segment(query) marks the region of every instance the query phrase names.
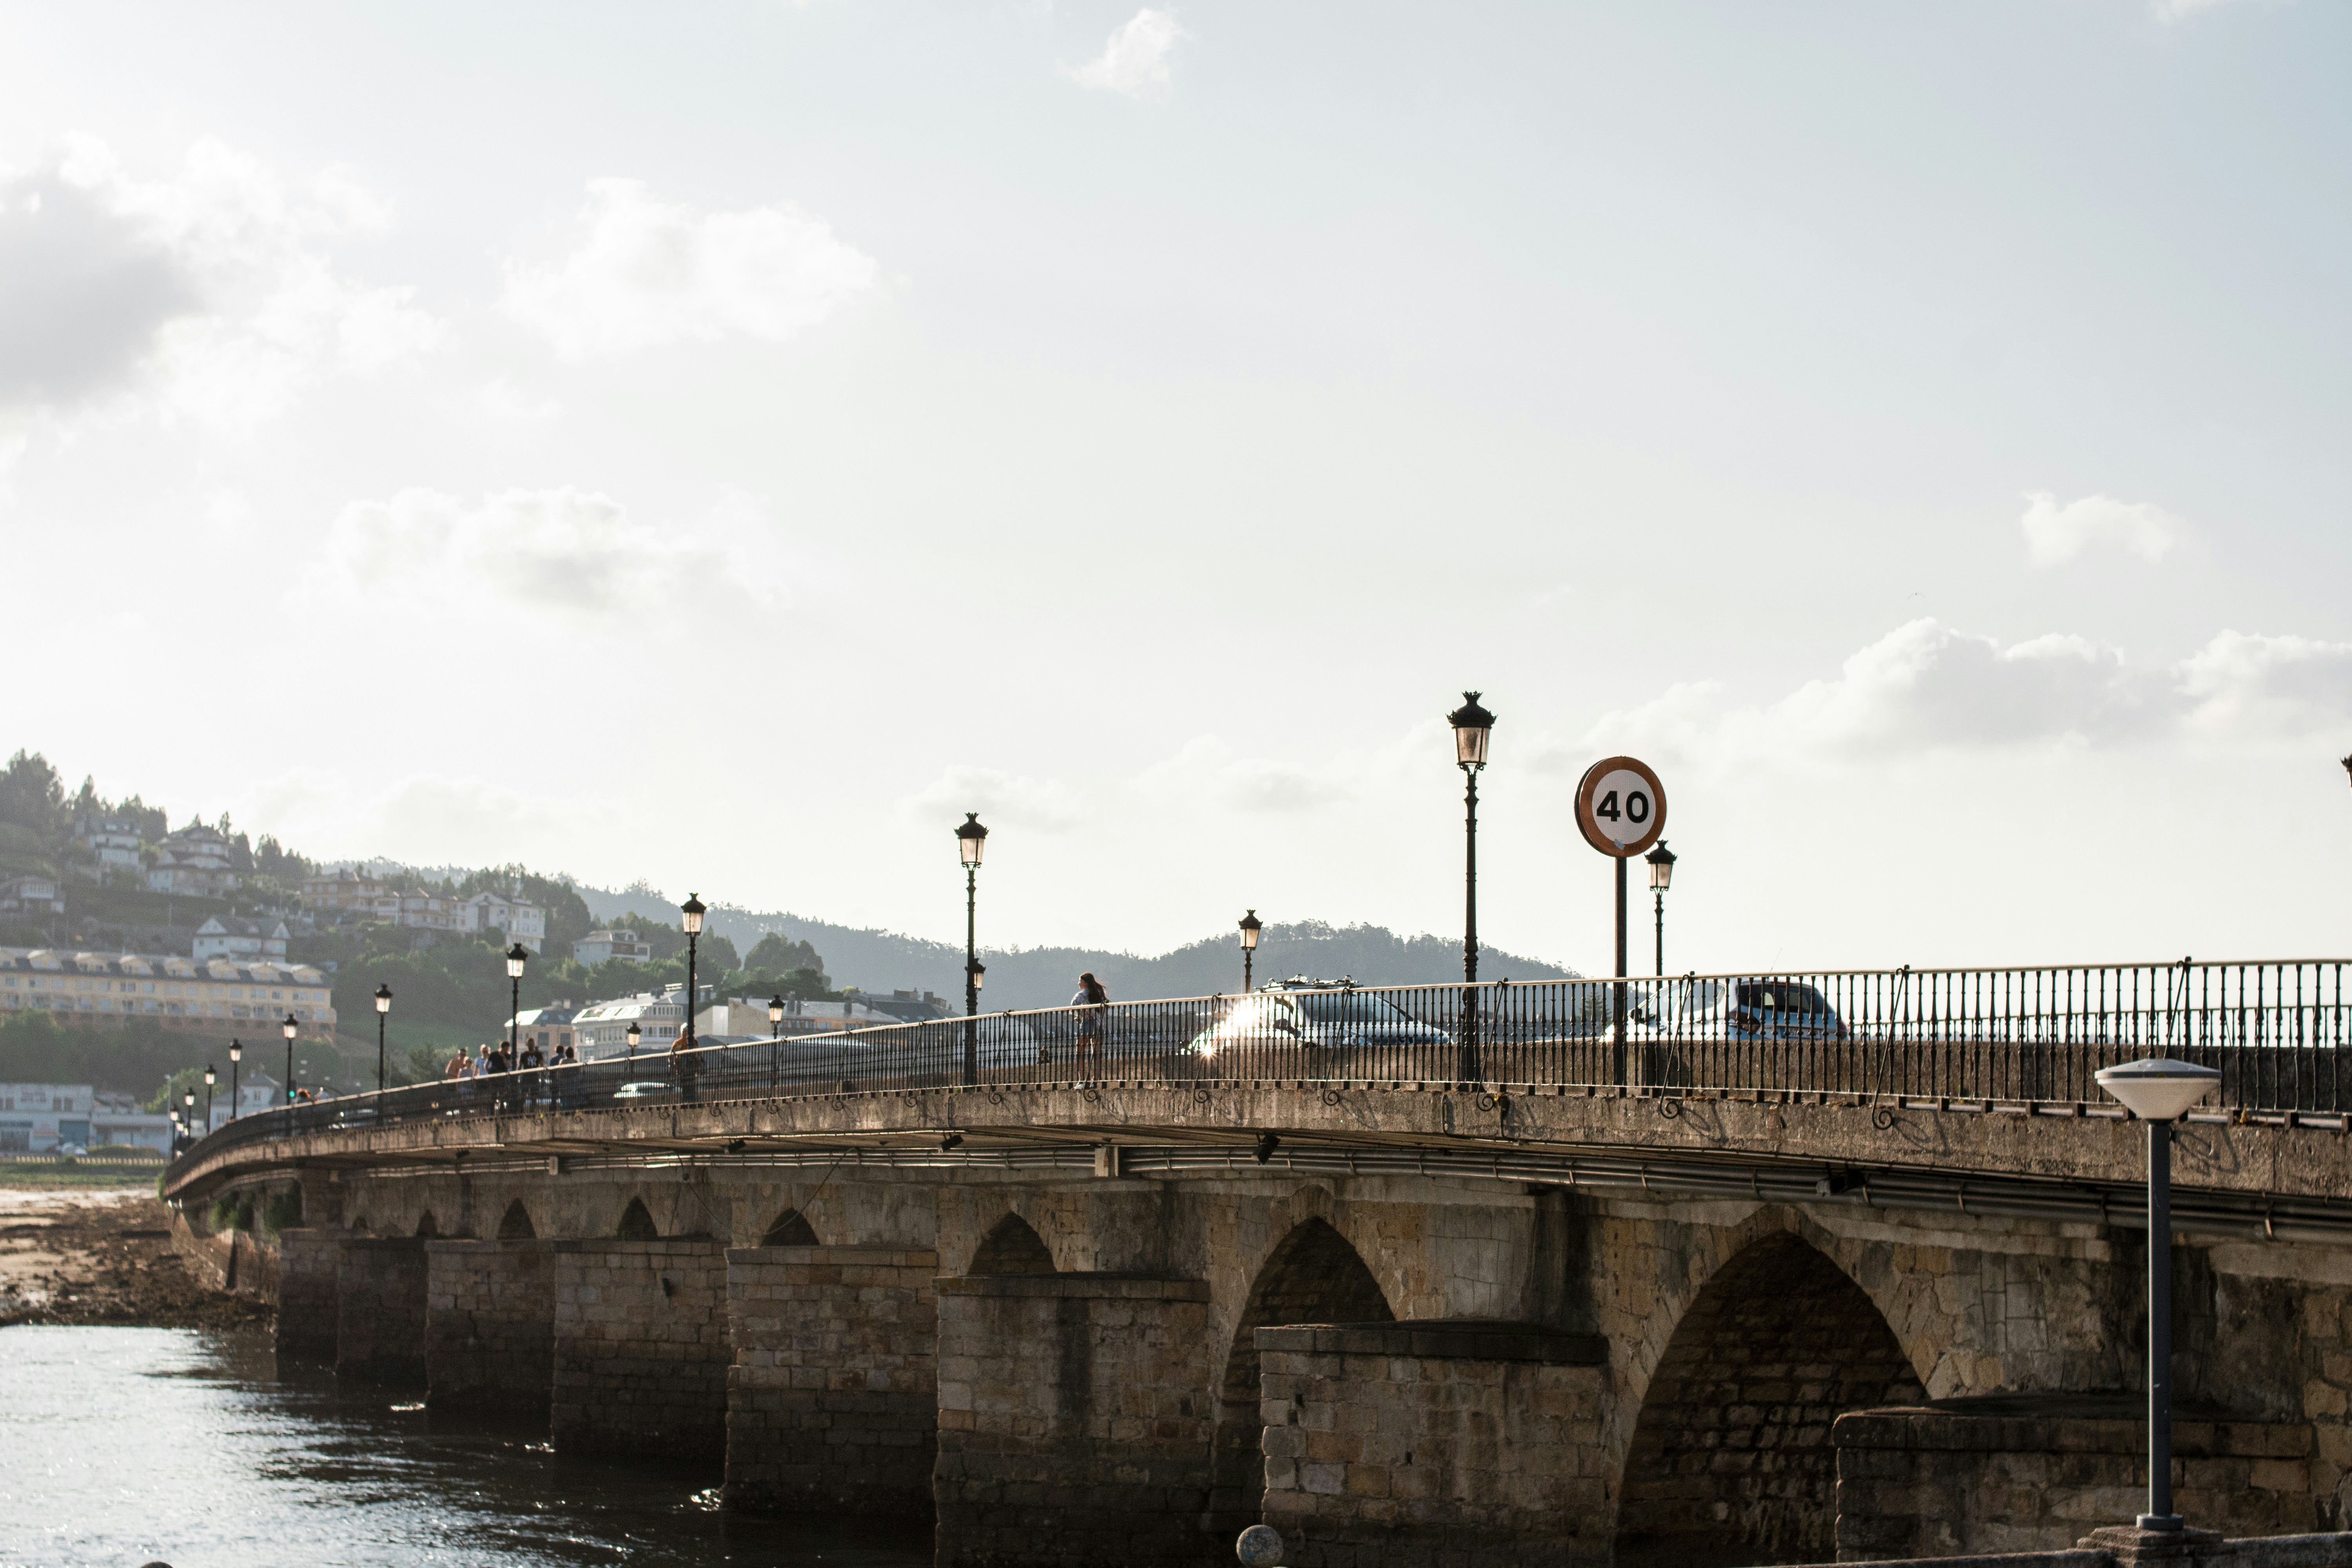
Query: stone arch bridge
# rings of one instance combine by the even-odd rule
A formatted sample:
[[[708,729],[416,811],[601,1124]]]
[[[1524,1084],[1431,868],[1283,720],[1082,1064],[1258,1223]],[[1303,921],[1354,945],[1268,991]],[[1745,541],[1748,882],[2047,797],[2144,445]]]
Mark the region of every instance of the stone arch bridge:
[[[2139,1508],[2145,1252],[2142,1131],[2081,1089],[2098,1060],[2144,1053],[2135,1038],[1926,1087],[1987,1089],[2010,1071],[2071,1098],[1923,1092],[1852,1082],[1846,1040],[1638,1030],[1603,986],[1604,1027],[1549,1046],[1602,1068],[1550,1072],[1484,997],[1417,1042],[1199,1046],[1232,1001],[1155,1034],[1118,1016],[1031,1018],[1011,1053],[1003,1022],[950,1021],[892,1041],[768,1042],[709,1052],[700,1072],[434,1086],[245,1120],[182,1154],[165,1176],[182,1249],[226,1287],[276,1294],[281,1352],[331,1359],[344,1375],[424,1387],[433,1407],[543,1415],[558,1449],[700,1454],[723,1469],[730,1508],[932,1513],[941,1564],[1226,1562],[1237,1530],[1263,1519],[1292,1542],[1291,1563],[1755,1563],[2060,1547]],[[2176,1143],[2179,1499],[2192,1522],[2249,1535],[2342,1528],[2352,1507],[2352,1162],[2324,1042],[2296,1041],[2258,1075],[2241,1056],[2223,1101],[2180,1128]],[[236,1220],[297,1187],[303,1223],[258,1238]],[[2176,1050],[2245,1050],[2247,1042],[2174,1037]],[[1480,1077],[1425,1071],[1459,1066],[1475,1028]]]

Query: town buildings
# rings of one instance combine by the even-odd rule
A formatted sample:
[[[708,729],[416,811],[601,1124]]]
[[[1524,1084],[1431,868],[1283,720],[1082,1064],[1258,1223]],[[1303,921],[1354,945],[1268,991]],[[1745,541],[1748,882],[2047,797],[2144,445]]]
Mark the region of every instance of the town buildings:
[[[146,882],[152,890],[184,896],[226,898],[242,885],[243,876],[232,867],[233,847],[227,837],[215,828],[198,824],[166,835],[155,852],[155,862],[147,868]]]
[[[593,965],[615,958],[637,963],[650,963],[651,945],[628,931],[595,930],[572,943],[572,957],[584,965]]]
[[[64,913],[67,909],[59,887],[53,879],[37,875],[27,875],[0,882],[0,913],[8,913],[46,916]]]
[[[291,1015],[305,1036],[331,1036],[336,1020],[326,975],[314,967],[264,960],[78,952],[45,948],[0,948],[0,1014],[42,1009],[70,1026],[117,1026],[133,1018],[146,1018],[170,1028],[219,1035],[247,1033],[271,1041],[278,1037],[276,1026]]]
[[[54,1153],[62,1151],[82,1151],[104,1145],[141,1147],[168,1153],[173,1134],[168,1113],[140,1110],[131,1097],[97,1092],[89,1084],[0,1084],[0,1156],[11,1153]]]
[[[90,852],[90,862],[82,869],[93,879],[102,880],[110,870],[120,869],[137,875],[142,866],[142,837],[138,824],[131,818],[108,816],[88,816],[75,823],[73,842]]]
[[[400,890],[348,866],[305,879],[302,887],[303,904],[315,915],[341,915],[363,923],[380,923],[412,929],[475,934],[493,930],[537,952],[545,942],[546,910],[520,898],[485,892],[466,899],[448,894]]]
[[[288,952],[289,929],[283,921],[257,921],[217,916],[207,919],[195,931],[192,946],[192,957],[200,961],[219,957],[248,957],[284,958]]]

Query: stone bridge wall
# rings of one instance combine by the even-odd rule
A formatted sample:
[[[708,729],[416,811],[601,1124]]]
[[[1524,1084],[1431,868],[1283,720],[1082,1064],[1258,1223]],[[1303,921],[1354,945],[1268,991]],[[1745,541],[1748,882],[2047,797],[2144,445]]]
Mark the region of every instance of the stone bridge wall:
[[[1371,1539],[1436,1562],[1445,1542],[1511,1539],[1564,1563],[1668,1552],[1720,1562],[1889,1541],[2071,1547],[2084,1508],[2116,1509],[2130,1486],[2128,1445],[2059,1415],[2046,1432],[1854,1414],[1973,1398],[2127,1396],[2137,1384],[2146,1251],[2137,1232],[2095,1223],[1874,1207],[1866,1193],[1797,1203],[1655,1196],[1452,1176],[1297,1174],[1244,1159],[1234,1168],[1163,1178],[1070,1170],[538,1166],[303,1175],[306,1212],[341,1218],[285,1234],[285,1302],[334,1300],[343,1370],[529,1395],[543,1314],[550,1420],[560,1447],[727,1454],[727,1497],[741,1508],[936,1506],[943,1562],[1228,1561],[1235,1519],[1278,1518],[1303,1563],[1368,1561]],[[2182,1399],[2237,1435],[2184,1457],[2184,1486],[2236,1528],[2334,1528],[2352,1500],[2352,1247],[2189,1237],[2174,1252]],[[1398,1334],[1468,1318],[1518,1344],[1589,1345],[1589,1362],[1468,1351],[1353,1352],[1282,1337],[1320,1323]],[[971,1274],[1013,1222],[1032,1234],[1051,1274]],[[818,1245],[761,1246],[787,1216]],[[493,1240],[519,1204],[536,1240]],[[545,1258],[550,1289],[535,1295],[521,1260]],[[2065,1507],[2033,1489],[2042,1478],[2077,1490]],[[625,1222],[663,1239],[616,1239]]]

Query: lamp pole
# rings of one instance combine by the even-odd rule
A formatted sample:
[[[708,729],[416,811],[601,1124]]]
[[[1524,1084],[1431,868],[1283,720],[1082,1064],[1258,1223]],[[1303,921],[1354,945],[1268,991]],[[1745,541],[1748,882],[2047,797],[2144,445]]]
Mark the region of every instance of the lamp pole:
[[[239,1073],[242,1053],[241,1042],[234,1037],[229,1046],[229,1054],[232,1064],[232,1087],[230,1120],[235,1120],[238,1114],[239,1103]]]
[[[1655,973],[1661,979],[1664,974],[1664,896],[1670,887],[1674,866],[1677,858],[1667,847],[1663,838],[1643,857],[1649,868],[1649,883],[1655,903]]]
[[[381,984],[373,994],[375,1008],[379,1017],[379,1057],[378,1090],[381,1095],[386,1088],[386,1024],[394,995],[387,984]]]
[[[189,1138],[192,1144],[200,1135],[194,1131],[194,1095],[192,1087],[184,1094],[184,1125],[187,1130]]]
[[[299,1032],[299,1025],[290,1012],[281,1025],[281,1032],[286,1042],[286,1084],[287,1104],[290,1107],[295,1101],[294,1058],[294,1043]]]
[[[518,940],[504,954],[507,971],[510,980],[510,1011],[509,1053],[509,1065],[510,1069],[518,1066],[519,1002],[520,981],[530,956],[528,950]]]
[[[976,813],[967,813],[967,821],[955,829],[961,862],[967,873],[967,951],[963,1051],[963,1082],[969,1086],[977,1082],[976,1016],[982,973],[976,953],[976,873],[982,862],[988,830],[979,820]]]
[[[1465,703],[1447,717],[1457,742],[1457,763],[1466,776],[1465,810],[1465,932],[1459,1076],[1465,1082],[1480,1081],[1479,1026],[1475,990],[1477,965],[1475,833],[1476,829],[1477,776],[1487,762],[1490,731],[1496,717],[1481,706],[1479,691],[1465,691]]]
[[[2147,1123],[2148,1155],[2148,1306],[2147,1396],[2149,1444],[2147,1510],[2135,1521],[2140,1530],[2177,1533],[2184,1529],[2184,1519],[2173,1512],[2170,1482],[2172,1371],[2170,1292],[2169,1151],[2173,1123],[2220,1081],[2217,1069],[2169,1058],[2146,1058],[2099,1070],[2095,1076],[2101,1087]]]
[[[1244,995],[1254,989],[1253,960],[1255,952],[1258,945],[1263,924],[1255,914],[1255,909],[1249,909],[1239,922],[1240,939],[1244,963]]]
[[[628,1068],[625,1076],[634,1078],[634,1053],[642,1037],[639,1024],[633,1020],[627,1026],[625,1035]]]
[[[205,1132],[208,1134],[213,1129],[213,1114],[214,1089],[216,1083],[216,1073],[213,1066],[208,1064],[205,1069],[205,1099],[204,1126]]]
[[[686,1024],[687,1047],[690,1050],[696,1047],[695,1013],[698,1000],[697,988],[697,969],[698,937],[703,928],[707,909],[692,892],[681,909],[683,928],[689,941],[689,960],[687,990],[687,1006]]]

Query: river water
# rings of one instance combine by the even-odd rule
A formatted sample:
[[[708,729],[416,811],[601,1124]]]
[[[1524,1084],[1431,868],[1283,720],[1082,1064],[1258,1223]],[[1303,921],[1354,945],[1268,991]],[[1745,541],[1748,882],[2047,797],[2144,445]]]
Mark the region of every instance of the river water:
[[[930,1563],[929,1531],[919,1521],[740,1522],[717,1510],[715,1472],[554,1456],[540,1429],[512,1429],[426,1415],[414,1393],[340,1387],[324,1370],[277,1365],[266,1336],[162,1329],[14,1327],[0,1331],[0,1568],[133,1568],[155,1561],[181,1568],[283,1568],[625,1564],[636,1568],[912,1568]]]

